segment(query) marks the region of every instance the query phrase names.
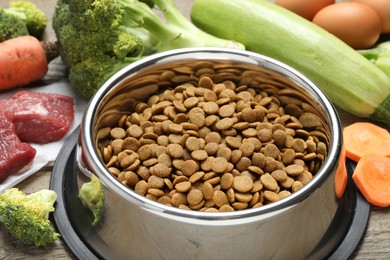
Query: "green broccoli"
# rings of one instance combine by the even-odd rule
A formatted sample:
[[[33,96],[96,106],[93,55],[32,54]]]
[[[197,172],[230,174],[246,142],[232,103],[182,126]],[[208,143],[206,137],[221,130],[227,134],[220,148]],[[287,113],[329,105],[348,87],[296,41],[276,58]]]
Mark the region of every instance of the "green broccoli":
[[[104,186],[96,176],[92,174],[90,181],[83,184],[80,189],[78,196],[82,203],[84,207],[88,208],[92,212],[93,218],[92,225],[97,226],[102,221],[104,212],[105,194],[105,190]]]
[[[47,25],[47,19],[43,11],[38,8],[35,4],[25,0],[19,0],[17,1],[11,1],[8,8],[3,9],[5,13],[12,15],[16,17],[24,22],[27,28],[29,34],[35,37],[40,38],[44,31]]]
[[[28,35],[29,34],[26,26],[24,22],[16,17],[7,13],[0,9],[0,42],[2,42],[6,40],[20,36]]]
[[[0,194],[0,222],[2,222],[6,230],[13,236],[28,245],[43,246],[53,243],[60,236],[52,227],[49,218],[49,213],[54,211],[54,204],[58,195],[54,191],[45,189],[36,192],[28,195],[25,194],[17,188],[12,188],[7,190],[2,194]]]
[[[70,84],[78,93],[87,99],[91,97],[107,78],[125,66],[148,55],[167,50],[186,47],[214,46],[244,49],[243,45],[207,34],[196,27],[176,8],[171,0],[58,0],[54,12],[52,25],[57,37],[60,47],[61,58],[66,66],[70,68],[69,72]],[[161,18],[151,7],[156,6],[162,13],[165,19]],[[108,61],[108,65],[101,61]],[[83,68],[88,69],[86,73]]]

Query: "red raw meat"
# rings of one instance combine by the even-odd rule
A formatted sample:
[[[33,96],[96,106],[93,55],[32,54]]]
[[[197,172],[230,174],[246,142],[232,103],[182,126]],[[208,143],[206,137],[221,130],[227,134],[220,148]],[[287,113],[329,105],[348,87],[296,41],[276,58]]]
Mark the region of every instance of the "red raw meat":
[[[21,91],[13,95],[12,99],[6,99],[0,100],[0,183],[7,177],[19,171],[31,162],[35,156],[36,150],[25,142],[46,143],[59,140],[68,132],[74,119],[73,98],[58,94],[40,93]]]
[[[25,91],[20,91],[15,94],[12,100],[13,105],[6,112],[11,120],[15,125],[17,134],[21,141],[37,143],[46,143],[56,141],[62,138],[69,130],[74,118],[73,98],[64,95],[48,93],[37,93]]]
[[[0,116],[0,183],[6,179],[9,175],[17,172],[27,165],[32,161],[36,154],[36,150],[27,143],[22,143],[16,134],[15,127],[9,120],[5,117]]]

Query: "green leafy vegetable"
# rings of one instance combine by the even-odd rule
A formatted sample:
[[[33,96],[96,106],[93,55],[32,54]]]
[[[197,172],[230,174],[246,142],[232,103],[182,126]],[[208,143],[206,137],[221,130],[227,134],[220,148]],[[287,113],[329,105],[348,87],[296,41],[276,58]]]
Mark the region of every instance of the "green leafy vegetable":
[[[241,44],[215,37],[205,33],[196,27],[176,8],[171,0],[149,0],[144,2],[136,0],[58,0],[53,18],[53,25],[60,47],[62,60],[70,69],[70,82],[72,87],[85,98],[90,98],[107,78],[125,66],[148,55],[158,52],[184,47],[211,46],[245,48]],[[150,7],[154,5],[160,10],[166,19],[163,19]]]
[[[20,0],[16,1],[11,1],[8,8],[4,9],[5,13],[12,15],[24,22],[28,30],[29,34],[35,37],[39,38],[44,31],[47,25],[47,19],[43,11],[38,8],[34,3],[24,0]]]
[[[53,243],[60,236],[53,228],[49,220],[49,214],[55,210],[54,205],[57,195],[54,191],[45,189],[36,192],[29,195],[24,194],[23,192],[16,188],[7,189],[3,194],[0,194],[0,221],[11,235],[28,245],[43,246]]]
[[[95,226],[99,224],[102,221],[104,212],[105,192],[104,186],[96,176],[92,175],[90,181],[83,184],[80,189],[78,196],[84,206],[90,210],[93,215],[93,220],[92,225]]]

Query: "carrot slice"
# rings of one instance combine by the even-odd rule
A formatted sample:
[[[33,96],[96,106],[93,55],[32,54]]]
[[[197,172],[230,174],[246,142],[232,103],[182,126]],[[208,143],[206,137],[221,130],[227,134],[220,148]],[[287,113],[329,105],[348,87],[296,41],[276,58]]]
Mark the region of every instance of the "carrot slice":
[[[386,207],[390,206],[390,158],[371,154],[362,157],[357,164],[352,177],[356,185],[360,191],[367,201],[373,205],[381,207]]]
[[[390,157],[390,133],[385,129],[372,123],[368,122],[359,122],[351,124],[343,129],[343,135],[344,143],[346,151],[346,156],[357,163],[360,159],[360,158],[367,154],[375,154],[387,157]]]
[[[345,191],[347,183],[348,175],[347,176],[346,161],[346,157],[345,148],[343,145],[342,148],[337,168],[335,174],[335,189],[336,197],[340,199],[343,195]]]

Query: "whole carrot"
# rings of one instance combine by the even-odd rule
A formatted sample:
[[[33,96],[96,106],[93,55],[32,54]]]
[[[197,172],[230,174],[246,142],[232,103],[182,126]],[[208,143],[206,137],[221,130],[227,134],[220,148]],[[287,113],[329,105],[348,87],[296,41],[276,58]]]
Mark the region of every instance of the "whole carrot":
[[[0,91],[25,86],[35,81],[42,79],[46,74],[48,70],[48,63],[53,59],[58,56],[58,52],[56,49],[55,43],[49,43],[41,42],[33,36],[20,36],[0,43]]]

